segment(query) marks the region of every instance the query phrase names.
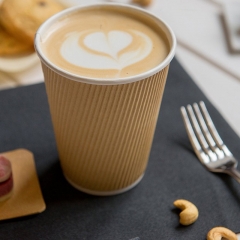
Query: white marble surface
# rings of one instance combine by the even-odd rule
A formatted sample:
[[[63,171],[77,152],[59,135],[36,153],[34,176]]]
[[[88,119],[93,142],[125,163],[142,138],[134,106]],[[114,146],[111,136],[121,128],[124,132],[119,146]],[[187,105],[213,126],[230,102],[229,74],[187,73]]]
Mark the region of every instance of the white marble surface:
[[[210,64],[190,51],[180,46],[179,46],[177,50],[177,57],[179,61],[192,78],[213,104],[223,116],[234,130],[240,137],[240,80],[233,77],[225,72]]]
[[[240,54],[231,54],[228,49],[223,27],[220,16],[222,11],[221,2],[231,0],[154,0],[148,10],[162,17],[172,27],[176,34],[178,41],[178,45],[176,55],[181,64],[210,100],[221,113],[240,137]],[[38,83],[43,81],[40,63],[38,61],[34,66],[24,71],[12,73],[0,72],[0,89],[16,87],[23,85]],[[66,2],[77,4],[87,3],[83,0],[72,0]],[[115,2],[127,3],[127,0],[119,0]],[[92,0],[90,2],[101,1]]]

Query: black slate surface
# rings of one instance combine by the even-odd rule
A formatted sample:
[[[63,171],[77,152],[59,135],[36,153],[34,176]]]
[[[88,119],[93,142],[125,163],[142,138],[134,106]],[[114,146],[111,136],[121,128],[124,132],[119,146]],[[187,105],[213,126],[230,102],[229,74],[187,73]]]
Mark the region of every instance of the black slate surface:
[[[61,171],[52,127],[44,84],[40,84],[2,91],[0,93],[0,153],[19,148],[26,148],[34,153],[40,184],[47,207],[46,211],[37,215],[2,221],[0,223],[0,240],[11,239],[47,239],[116,240],[128,240],[138,237],[142,240],[204,240],[208,231],[214,226],[224,226],[236,231],[240,231],[240,185],[233,179],[227,175],[210,173],[198,161],[193,151],[187,136],[179,110],[180,106],[202,100],[206,103],[208,109],[221,136],[234,155],[240,159],[240,139],[181,67],[178,62],[174,59],[171,64],[154,140],[147,170],[142,181],[132,190],[120,195],[109,197],[97,197],[88,195],[76,190],[66,182]],[[199,208],[199,218],[193,225],[186,227],[179,225],[179,211],[173,205],[173,201],[180,198],[189,199]]]

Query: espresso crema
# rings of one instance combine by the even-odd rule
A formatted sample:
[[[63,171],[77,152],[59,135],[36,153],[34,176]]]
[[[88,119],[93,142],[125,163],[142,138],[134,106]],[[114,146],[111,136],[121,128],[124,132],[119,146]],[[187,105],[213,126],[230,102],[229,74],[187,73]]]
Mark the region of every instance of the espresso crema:
[[[45,55],[52,63],[66,71],[80,76],[92,78],[107,79],[125,78],[145,72],[157,66],[167,57],[170,48],[164,34],[154,21],[146,16],[140,16],[128,10],[117,9],[110,7],[100,7],[96,8],[80,10],[64,17],[52,25],[50,31],[42,37],[42,41],[41,46]]]

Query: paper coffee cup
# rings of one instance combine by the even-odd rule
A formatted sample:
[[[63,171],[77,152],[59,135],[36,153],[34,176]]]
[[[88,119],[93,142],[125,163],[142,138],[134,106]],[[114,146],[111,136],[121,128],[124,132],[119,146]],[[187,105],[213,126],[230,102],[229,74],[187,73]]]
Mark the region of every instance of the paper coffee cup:
[[[112,195],[124,192],[135,186],[142,178],[146,169],[150,152],[168,71],[169,64],[175,54],[176,41],[173,33],[169,26],[157,17],[141,9],[122,4],[96,4],[94,5],[80,6],[65,10],[49,19],[41,26],[36,35],[35,44],[36,50],[42,62],[46,88],[60,161],[63,172],[68,182],[76,188],[84,192],[96,195]],[[46,57],[41,48],[41,36],[47,32],[53,22],[60,18],[80,9],[100,7],[110,5],[147,15],[153,19],[165,33],[170,45],[169,55],[156,67],[146,72],[128,78],[105,80],[84,77],[72,74],[56,66]]]

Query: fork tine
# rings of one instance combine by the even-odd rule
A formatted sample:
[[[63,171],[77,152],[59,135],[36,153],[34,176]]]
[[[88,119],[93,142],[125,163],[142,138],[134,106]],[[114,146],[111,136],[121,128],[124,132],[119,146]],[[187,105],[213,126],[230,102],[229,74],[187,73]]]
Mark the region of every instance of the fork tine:
[[[182,107],[180,108],[183,120],[189,139],[196,154],[201,163],[211,172],[220,172],[228,174],[236,179],[240,184],[240,173],[237,169],[237,161],[225,145],[219,135],[213,123],[204,103],[201,100],[200,105],[200,109],[196,103],[193,104],[194,110],[191,105],[187,105],[187,107]],[[217,153],[216,149],[220,151],[224,155],[221,158]],[[210,148],[211,146],[214,150],[214,153]]]
[[[194,150],[196,154],[201,161],[206,164],[210,162],[210,159],[207,154],[206,155],[202,148],[198,141],[198,140],[195,134],[190,121],[186,110],[185,107],[182,106],[180,109],[183,120],[188,136]]]
[[[187,109],[189,113],[191,121],[192,121],[193,127],[195,131],[195,133],[201,144],[204,150],[209,156],[212,161],[216,161],[217,159],[217,157],[215,153],[213,153],[208,144],[201,129],[194,113],[193,109],[191,105],[187,105]]]
[[[216,129],[215,125],[214,125],[212,120],[208,112],[204,102],[203,101],[199,101],[201,102],[199,103],[204,117],[206,122],[207,122],[208,129],[209,129],[216,143],[221,150],[228,156],[232,156],[232,154],[223,142],[221,138]]]
[[[187,109],[193,124],[193,126],[195,130],[200,141],[200,144],[204,147],[202,148],[206,149],[208,148],[208,144],[205,139],[198,124],[197,120],[195,116],[191,105],[187,105]]]
[[[219,149],[216,143],[211,135],[211,134],[206,124],[199,107],[197,103],[194,103],[193,106],[194,109],[199,123],[200,123],[201,128],[204,135],[212,150],[216,153],[219,158],[223,158],[224,156],[224,155],[223,151]]]

